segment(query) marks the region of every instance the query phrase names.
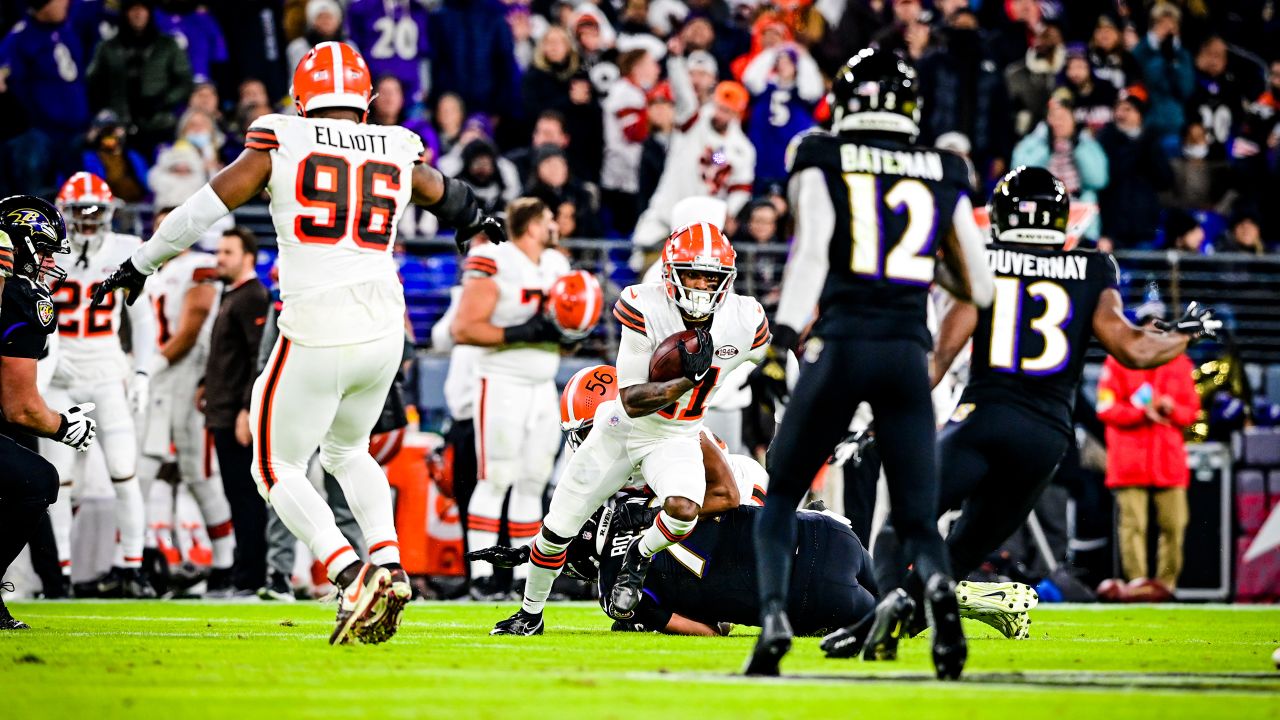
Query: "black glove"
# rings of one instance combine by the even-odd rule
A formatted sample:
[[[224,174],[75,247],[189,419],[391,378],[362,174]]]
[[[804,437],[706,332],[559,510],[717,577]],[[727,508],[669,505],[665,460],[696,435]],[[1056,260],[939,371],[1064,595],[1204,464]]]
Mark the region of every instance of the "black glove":
[[[105,300],[108,295],[118,289],[124,289],[126,304],[131,306],[141,294],[147,276],[138,271],[130,259],[126,259],[122,264],[97,286],[92,298],[91,307],[99,307]]]
[[[473,223],[458,228],[455,235],[455,241],[460,253],[464,255],[468,252],[472,238],[481,233],[485,234],[492,243],[498,244],[507,241],[507,236],[504,221],[499,217],[480,214]]]
[[[679,350],[684,377],[690,380],[695,384],[701,382],[708,372],[713,362],[714,342],[710,333],[706,328],[699,326],[695,331],[699,345],[699,351],[695,353],[690,353],[682,342],[679,346]]]
[[[772,329],[772,338],[765,352],[765,357],[749,375],[744,386],[750,385],[757,400],[762,402],[775,412],[779,403],[785,403],[789,396],[789,389],[787,381],[787,362],[789,354],[795,351],[798,341],[798,336],[795,330],[785,325],[775,325]]]
[[[504,344],[558,342],[562,340],[560,330],[539,311],[528,321],[520,325],[504,328]]]
[[[609,531],[616,533],[625,533],[645,530],[653,524],[660,510],[658,507],[649,507],[649,497],[637,496],[617,504],[614,509]]]
[[[495,546],[469,552],[465,554],[465,559],[469,561],[483,561],[500,568],[512,568],[528,562],[530,555],[530,546],[514,548],[499,546]]]
[[[1174,322],[1173,327],[1174,331],[1191,336],[1193,340],[1205,337],[1213,338],[1222,326],[1222,322],[1215,317],[1212,309],[1200,305],[1193,301],[1187,307],[1183,316]]]
[[[611,628],[611,632],[649,632],[648,628],[642,623],[638,622],[634,622],[627,620],[615,620]]]

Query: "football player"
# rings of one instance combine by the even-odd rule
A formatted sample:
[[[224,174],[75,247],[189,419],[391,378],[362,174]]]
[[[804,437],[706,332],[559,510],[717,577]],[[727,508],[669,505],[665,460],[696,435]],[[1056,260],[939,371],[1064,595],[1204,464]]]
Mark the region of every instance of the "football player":
[[[926,600],[933,627],[933,658],[939,677],[958,678],[967,653],[944,545],[936,527],[937,474],[933,452],[935,428],[929,391],[927,354],[932,341],[925,321],[929,289],[936,277],[959,296],[982,305],[991,303],[991,276],[983,261],[983,241],[969,200],[970,168],[960,156],[914,144],[919,131],[919,89],[916,71],[897,54],[868,48],[852,58],[836,75],[830,96],[833,134],[815,133],[802,136],[790,165],[789,193],[797,222],[795,243],[784,273],[773,344],[761,372],[774,371],[776,395],[786,396],[785,379],[780,360],[797,346],[797,328],[804,328],[817,307],[817,318],[802,356],[805,362],[772,447],[770,495],[756,529],[762,631],[745,673],[776,676],[780,659],[789,649],[792,635],[786,613],[795,542],[795,508],[845,432],[860,401],[868,401],[876,418],[878,445],[888,483],[892,513],[908,555],[927,582]]]
[[[1066,232],[1070,198],[1063,183],[1042,167],[1017,167],[996,185],[989,206],[992,240],[985,257],[995,276],[995,300],[987,310],[956,302],[943,318],[934,347],[932,382],[937,385],[971,337],[970,380],[939,440],[941,490],[939,512],[963,509],[947,540],[951,568],[959,578],[974,570],[1021,525],[1049,482],[1073,438],[1072,412],[1091,336],[1127,368],[1157,367],[1182,354],[1191,341],[1214,334],[1221,324],[1208,309],[1192,304],[1182,318],[1165,330],[1153,331],[1133,326],[1124,316],[1116,262],[1110,254],[1071,248]],[[1025,637],[1029,620],[1025,609],[1037,599],[1027,586],[1009,582],[962,594],[966,610],[1011,637]],[[887,598],[878,613],[887,616],[883,626],[909,625],[923,586],[918,571],[907,576],[907,559],[889,563],[878,557],[878,578]],[[870,623],[841,630],[823,644],[830,656],[845,657],[859,653]],[[884,527],[876,547],[893,547],[894,523]],[[896,636],[882,639],[892,649]]]
[[[148,598],[156,594],[141,572],[146,529],[145,503],[137,471],[138,447],[134,416],[147,404],[151,360],[155,352],[154,321],[147,307],[129,308],[132,361],[125,353],[119,333],[122,309],[114,293],[103,293],[103,302],[94,306],[91,301],[110,272],[141,245],[140,237],[112,232],[111,225],[115,201],[104,179],[83,171],[72,175],[63,185],[56,199],[70,226],[71,261],[66,278],[53,289],[53,299],[58,311],[58,353],[48,397],[57,405],[94,402],[100,442],[116,497],[115,514],[118,536],[112,571],[98,583],[102,595]],[[82,482],[88,456],[78,456],[64,445],[46,441],[41,450],[58,469],[65,488],[78,479]],[[63,561],[70,561],[71,510],[69,492],[61,494],[52,517]],[[70,572],[70,562],[65,563],[63,572]]]
[[[230,594],[235,543],[230,508],[215,461],[211,435],[206,432],[202,415],[194,411],[196,391],[204,375],[214,311],[218,298],[216,261],[209,253],[187,250],[174,257],[159,269],[145,291],[156,321],[158,348],[146,370],[150,380],[150,401],[142,417],[140,475],[150,481],[156,479],[163,465],[176,459],[180,481],[188,488],[200,509],[212,547],[212,570],[207,580],[207,595],[214,596]],[[174,499],[173,486],[166,482],[156,482],[149,488],[148,519],[162,536],[167,524],[171,529]],[[159,227],[168,211],[162,210],[156,212],[155,227]]]
[[[552,210],[537,198],[518,198],[507,207],[506,220],[512,241],[501,244],[482,244],[472,249],[463,266],[463,288],[451,330],[457,344],[485,347],[477,361],[478,381],[474,403],[478,469],[476,487],[468,502],[467,542],[469,547],[482,548],[496,545],[502,528],[503,505],[507,504],[506,529],[513,548],[529,545],[541,524],[544,492],[561,444],[555,426],[557,396],[555,378],[560,362],[559,343],[563,338],[558,328],[543,315],[543,299],[554,282],[571,270],[566,256],[557,249],[558,230]],[[503,594],[493,584],[492,569],[486,562],[471,564],[471,595],[480,600]],[[525,568],[517,568],[514,577],[518,585],[523,579]]]
[[[595,417],[598,427],[572,456],[553,494],[550,508],[535,542],[519,621],[539,625],[546,598],[563,564],[565,548],[593,512],[627,483],[627,478],[638,469],[664,506],[652,526],[629,547],[619,579],[605,605],[616,619],[628,619],[639,602],[644,576],[654,554],[688,535],[706,510],[702,505],[708,487],[699,437],[707,404],[725,378],[741,363],[759,358],[770,337],[769,324],[758,301],[732,293],[736,253],[717,227],[700,222],[673,231],[662,252],[663,281],[625,287],[613,310],[622,327],[617,363],[619,394],[617,400],[601,405]],[[697,333],[697,351],[692,353],[684,342],[679,346],[681,378],[650,381],[649,372],[653,352],[666,338],[689,329]]]
[[[32,196],[12,196],[0,202],[0,404],[0,579],[43,521],[46,508],[58,498],[58,475],[53,465],[35,452],[34,436],[45,437],[84,452],[94,440],[95,421],[87,414],[95,408],[91,402],[59,413],[50,408],[37,390],[37,360],[45,351],[48,338],[55,330],[57,318],[48,287],[66,274],[53,263],[52,255],[70,251],[63,219],[49,202]],[[13,618],[0,598],[0,630],[26,629],[27,625]]]
[[[381,642],[393,635],[412,590],[401,564],[387,479],[368,451],[369,437],[400,364],[403,341],[404,296],[392,254],[397,222],[409,202],[424,206],[457,231],[456,242],[463,251],[472,236],[484,231],[495,241],[505,240],[501,221],[482,214],[468,185],[446,178],[421,160],[424,148],[418,135],[401,127],[365,124],[373,87],[368,67],[358,52],[344,43],[328,42],[317,44],[299,63],[292,80],[297,116],[266,115],[249,128],[243,154],[168,216],[152,238],[119,267],[94,297],[97,302],[116,288],[124,288],[129,304],[137,299],[147,278],[230,211],[269,190],[278,243],[282,308],[279,319],[281,335],[267,367],[254,384],[250,413],[255,461],[251,469],[260,491],[288,526],[322,562],[341,595],[332,643]],[[364,563],[339,531],[329,507],[306,477],[307,463],[318,446],[322,465],[340,482],[370,548],[370,562]]]

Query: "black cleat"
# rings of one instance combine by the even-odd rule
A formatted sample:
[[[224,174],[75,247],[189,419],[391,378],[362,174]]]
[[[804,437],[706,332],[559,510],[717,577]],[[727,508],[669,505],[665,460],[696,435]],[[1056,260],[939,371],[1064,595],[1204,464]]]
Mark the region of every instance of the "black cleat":
[[[543,634],[544,630],[543,614],[534,614],[521,609],[508,618],[495,624],[494,628],[490,631],[489,635],[507,635],[530,636]]]
[[[762,629],[751,655],[743,671],[744,676],[778,676],[780,660],[789,652],[792,642],[793,633],[785,611],[779,608],[762,611]]]
[[[616,581],[611,591],[609,600],[605,608],[607,614],[615,620],[625,620],[631,618],[641,600],[644,581],[653,559],[642,556],[639,546],[642,537],[636,537],[627,549]]]
[[[938,679],[959,679],[967,657],[967,645],[961,624],[959,607],[954,581],[942,574],[936,574],[929,579],[925,592],[925,604],[929,625],[932,629],[932,655]]]
[[[139,568],[121,568],[119,576],[121,597],[132,599],[153,599],[157,598],[156,590]]]
[[[5,605],[2,598],[0,598],[0,631],[9,630],[22,630],[31,629],[28,625],[14,618]],[[15,591],[13,583],[0,583],[0,591],[11,592]]]
[[[289,577],[277,570],[271,570],[268,574],[267,583],[257,591],[257,596],[263,600],[292,603],[297,599]],[[210,592],[213,592],[213,579],[211,575],[210,582]]]
[[[212,568],[206,581],[206,590],[203,596],[208,599],[219,599],[231,597],[235,590],[233,581],[231,568]]]
[[[870,630],[876,618],[874,610],[855,623],[835,631],[823,637],[820,646],[828,659],[842,659],[855,657],[861,653]]]
[[[899,588],[889,593],[876,608],[873,614],[873,620],[867,632],[862,650],[863,659],[868,661],[887,660],[896,660],[899,639],[907,634],[908,627],[916,609],[915,603],[905,591]]]

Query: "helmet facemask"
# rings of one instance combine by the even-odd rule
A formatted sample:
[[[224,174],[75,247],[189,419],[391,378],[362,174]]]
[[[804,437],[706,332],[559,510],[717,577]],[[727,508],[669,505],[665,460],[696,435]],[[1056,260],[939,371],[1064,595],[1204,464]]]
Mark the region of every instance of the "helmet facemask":
[[[562,427],[565,437],[566,443],[572,450],[576,452],[591,431],[592,424],[592,420],[584,420],[574,424],[566,423],[562,423]]]
[[[736,268],[723,266],[718,259],[699,256],[691,262],[667,261],[663,268],[663,276],[668,294],[685,316],[691,319],[699,320],[710,316],[722,306],[736,276]],[[719,282],[706,289],[696,287],[689,283],[688,274],[716,275],[720,277]]]

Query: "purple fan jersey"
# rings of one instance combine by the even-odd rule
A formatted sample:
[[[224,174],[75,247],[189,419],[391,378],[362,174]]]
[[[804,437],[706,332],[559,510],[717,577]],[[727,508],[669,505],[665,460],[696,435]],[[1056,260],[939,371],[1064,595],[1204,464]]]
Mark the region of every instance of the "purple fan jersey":
[[[155,21],[158,28],[163,32],[173,37],[187,53],[192,69],[194,81],[198,83],[209,82],[211,77],[210,73],[212,65],[227,62],[228,54],[223,34],[216,21],[207,11],[202,8],[185,14],[174,14],[160,10],[155,11]]]
[[[420,102],[424,89],[423,62],[428,52],[427,22],[429,15],[423,6],[412,0],[354,0],[347,9],[346,21],[350,40],[359,49],[369,66],[375,82],[381,75],[391,75],[400,80],[408,103]]]

